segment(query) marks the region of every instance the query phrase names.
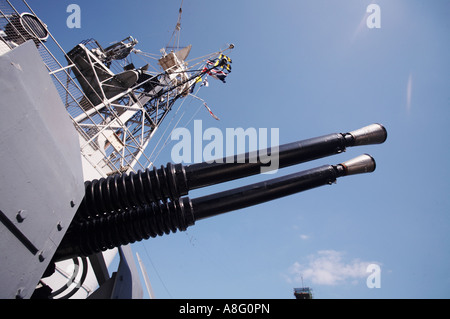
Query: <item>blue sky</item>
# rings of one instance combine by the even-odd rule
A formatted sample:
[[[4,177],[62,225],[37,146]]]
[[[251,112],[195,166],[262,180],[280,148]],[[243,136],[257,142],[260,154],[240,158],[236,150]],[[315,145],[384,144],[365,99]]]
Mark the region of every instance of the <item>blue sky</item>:
[[[144,261],[156,298],[293,298],[293,288],[303,285],[312,287],[316,298],[450,298],[450,292],[450,200],[449,137],[450,101],[449,22],[450,2],[444,0],[422,1],[411,0],[271,1],[203,1],[185,0],[183,6],[181,44],[193,46],[190,57],[202,56],[233,43],[236,48],[229,54],[233,60],[233,70],[226,83],[210,80],[210,86],[199,93],[221,120],[215,121],[201,106],[198,100],[185,101],[186,117],[202,120],[203,127],[232,128],[278,128],[280,144],[336,132],[346,132],[373,123],[381,123],[387,128],[388,138],[385,144],[348,149],[346,153],[278,171],[277,176],[325,164],[335,164],[364,153],[370,153],[377,162],[377,170],[371,174],[341,178],[336,184],[198,222],[187,231],[132,244]],[[95,37],[103,46],[131,35],[139,40],[138,49],[155,54],[168,42],[175,26],[181,1],[28,1],[66,51],[82,40]],[[274,177],[267,174],[191,192],[191,198]],[[381,267],[381,288],[367,288],[365,267],[373,262]],[[81,7],[81,29],[68,29],[66,8],[72,2]],[[372,2],[381,8],[381,28],[368,29],[366,9]],[[168,144],[157,159],[158,166],[169,162],[172,144]],[[184,120],[181,124],[192,130],[192,124]]]

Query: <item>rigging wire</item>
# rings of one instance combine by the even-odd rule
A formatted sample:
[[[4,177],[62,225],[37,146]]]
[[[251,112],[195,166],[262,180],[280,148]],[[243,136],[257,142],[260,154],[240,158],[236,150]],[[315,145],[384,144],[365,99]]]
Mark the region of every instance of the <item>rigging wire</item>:
[[[155,158],[151,160],[152,165],[157,159],[160,154],[165,147],[167,146],[169,138],[177,127],[179,123],[182,119],[186,113],[186,109],[185,108],[183,112],[181,115],[169,134],[168,134],[164,143],[155,156]],[[168,129],[178,113],[182,106],[186,100],[185,98],[180,104],[177,110],[163,133],[154,148],[152,152],[149,156],[150,159],[157,148],[163,137],[165,136]],[[194,117],[199,111],[202,105],[200,105],[195,113],[191,118],[183,127],[186,127],[191,122]],[[197,90],[196,94],[197,94],[201,87],[200,86]],[[189,104],[193,102],[190,100]]]

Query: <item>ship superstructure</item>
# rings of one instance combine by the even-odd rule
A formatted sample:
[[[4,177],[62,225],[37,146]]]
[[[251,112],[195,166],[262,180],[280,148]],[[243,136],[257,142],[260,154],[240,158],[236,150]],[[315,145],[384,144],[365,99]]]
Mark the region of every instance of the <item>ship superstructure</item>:
[[[231,45],[226,48],[186,62],[192,46],[179,47],[179,39],[181,27],[181,7],[178,19],[171,41],[172,46],[162,48],[160,54],[147,53],[139,49],[139,41],[131,36],[108,46],[103,46],[95,39],[84,40],[66,52],[52,35],[49,28],[25,1],[0,1],[0,55],[12,54],[15,49],[31,41],[42,60],[34,63],[44,66],[62,102],[49,106],[51,110],[62,104],[77,134],[84,181],[105,178],[114,174],[136,172],[152,167],[153,163],[146,151],[153,136],[175,104],[191,96],[204,102],[194,94],[193,88],[209,76],[222,79],[231,71],[230,66],[231,60],[223,53],[234,47]],[[83,259],[63,262],[57,265],[56,276],[60,277],[56,285],[66,289],[55,289],[59,294],[53,293],[53,297],[69,296],[66,291],[77,291],[78,296],[86,297],[92,293],[97,285],[108,277],[106,268],[117,253],[116,248],[87,261]],[[147,63],[141,66],[136,66],[131,62],[130,55],[138,55]],[[37,86],[40,80],[36,76],[35,81]],[[49,285],[53,278],[45,280]],[[80,289],[80,281],[82,277],[83,284]],[[76,269],[77,276],[72,275]]]

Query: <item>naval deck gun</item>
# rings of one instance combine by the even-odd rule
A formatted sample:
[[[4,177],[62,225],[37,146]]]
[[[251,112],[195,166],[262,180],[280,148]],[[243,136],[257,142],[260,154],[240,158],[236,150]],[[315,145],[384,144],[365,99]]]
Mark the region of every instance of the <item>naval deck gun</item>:
[[[324,185],[333,184],[337,178],[350,175],[373,172],[376,166],[375,161],[370,155],[365,154],[335,165],[325,165],[269,180],[193,199],[185,197],[191,190],[258,174],[264,165],[255,152],[251,152],[225,159],[211,163],[204,162],[186,166],[168,163],[165,167],[149,169],[128,174],[118,174],[97,180],[85,182],[85,196],[76,214],[74,219],[54,256],[55,261],[81,256],[86,256],[120,246],[173,232],[185,230],[199,220],[262,203]],[[285,167],[344,152],[347,147],[383,143],[387,137],[387,130],[381,124],[373,124],[348,133],[336,133],[278,146],[277,153],[280,168]],[[241,163],[236,162],[237,156],[246,159]],[[273,149],[266,149],[263,154],[272,153]]]

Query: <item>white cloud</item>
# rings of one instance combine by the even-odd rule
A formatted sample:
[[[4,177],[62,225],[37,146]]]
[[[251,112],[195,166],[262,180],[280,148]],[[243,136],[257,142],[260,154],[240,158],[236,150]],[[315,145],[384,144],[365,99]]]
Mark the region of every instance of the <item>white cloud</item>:
[[[408,78],[406,94],[407,106],[407,111],[409,112],[411,108],[412,89],[412,73],[410,73]]]
[[[320,285],[332,285],[343,284],[354,281],[361,278],[368,278],[367,266],[374,262],[367,262],[355,259],[347,263],[343,260],[344,253],[333,250],[325,250],[319,251],[316,254],[308,256],[308,262],[305,264],[301,264],[297,261],[290,267],[288,281],[293,282],[301,283],[302,279],[313,284]]]

